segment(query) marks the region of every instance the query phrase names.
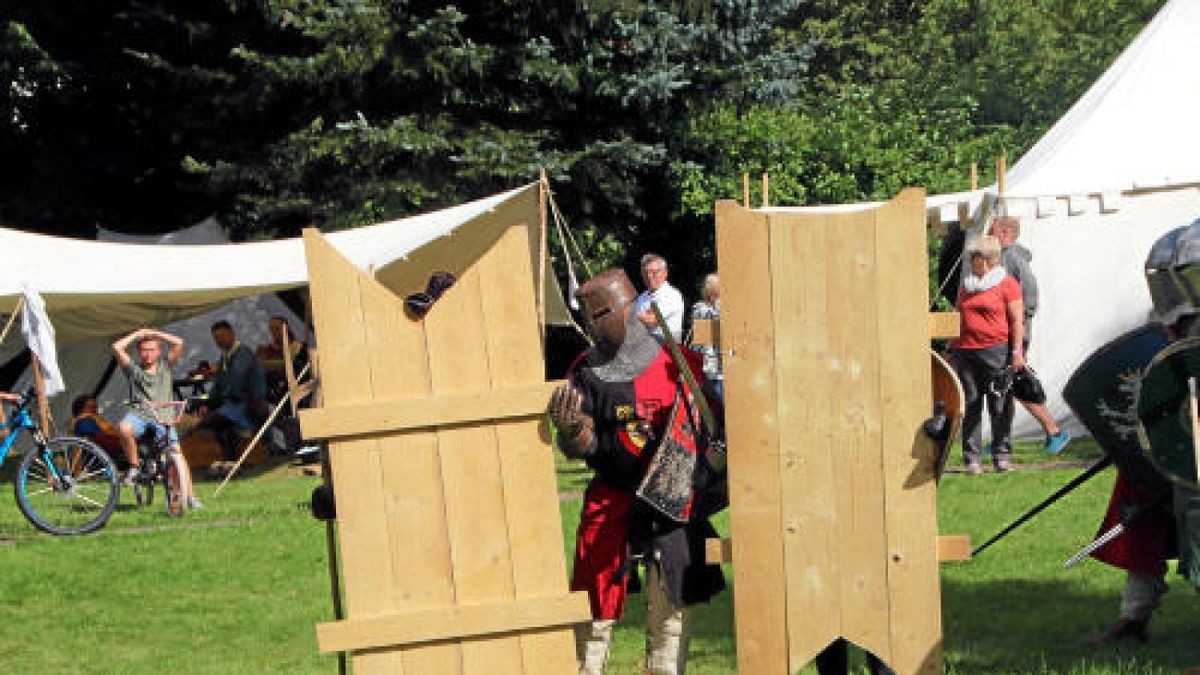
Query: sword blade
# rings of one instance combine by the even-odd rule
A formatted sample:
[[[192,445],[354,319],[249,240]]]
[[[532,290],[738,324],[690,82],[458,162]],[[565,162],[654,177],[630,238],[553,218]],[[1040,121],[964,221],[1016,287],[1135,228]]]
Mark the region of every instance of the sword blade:
[[[1160,494],[1148,503],[1136,506],[1119,522],[1094,541],[1083,548],[1064,563],[1063,569],[1068,569],[1116,538],[1127,531],[1130,527],[1155,510],[1172,495],[1172,491],[1168,490]]]
[[[1094,541],[1069,558],[1063,565],[1063,569],[1069,569],[1125,532],[1126,528],[1124,523],[1118,523]]]

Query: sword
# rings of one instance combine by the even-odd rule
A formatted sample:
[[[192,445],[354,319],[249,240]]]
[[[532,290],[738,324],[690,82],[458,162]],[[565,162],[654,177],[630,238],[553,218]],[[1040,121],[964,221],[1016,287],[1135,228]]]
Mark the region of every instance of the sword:
[[[1106,455],[1084,472],[1057,490],[1053,494],[1031,509],[991,538],[972,551],[972,557],[978,556],[981,552],[1072,491],[1093,477],[1112,463],[1112,458]]]
[[[1069,569],[1087,557],[1124,533],[1137,522],[1155,509],[1170,496],[1172,492],[1168,491],[1159,494],[1153,501],[1147,504],[1136,506],[1128,516],[1122,518],[1120,522],[1105,532],[1099,537],[1075,554],[1064,563],[1063,569]]]

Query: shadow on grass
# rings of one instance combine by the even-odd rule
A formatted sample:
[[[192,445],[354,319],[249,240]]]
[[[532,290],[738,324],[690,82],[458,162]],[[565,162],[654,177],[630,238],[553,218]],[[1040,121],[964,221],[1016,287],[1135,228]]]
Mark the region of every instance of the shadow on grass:
[[[1172,590],[1150,624],[1150,640],[1146,645],[1126,644],[1114,648],[1082,645],[1081,638],[1107,628],[1117,617],[1118,597],[1100,587],[1091,592],[1081,584],[1014,579],[968,582],[943,578],[942,590],[947,672],[966,673],[1176,673],[1200,664],[1200,646],[1196,641],[1198,598],[1182,580],[1170,579]]]

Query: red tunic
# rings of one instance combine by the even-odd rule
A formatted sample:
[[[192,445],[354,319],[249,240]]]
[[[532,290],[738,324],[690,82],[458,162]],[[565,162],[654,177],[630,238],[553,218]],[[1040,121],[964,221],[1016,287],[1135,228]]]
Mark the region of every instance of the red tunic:
[[[569,379],[584,395],[583,409],[595,420],[597,448],[586,460],[596,474],[585,492],[578,530],[571,589],[589,592],[593,617],[597,619],[617,619],[623,613],[629,575],[614,579],[625,565],[628,554],[629,513],[634,502],[634,493],[644,473],[649,456],[642,454],[650,438],[646,433],[647,424],[656,438],[661,435],[678,388],[679,371],[665,347],[645,369],[631,381],[613,382],[601,380],[577,362]],[[683,352],[693,373],[702,382],[702,356],[685,348]]]
[[[1167,560],[1176,556],[1175,537],[1175,524],[1169,514],[1160,508],[1140,518],[1121,535],[1092,554],[1097,560],[1121,569],[1143,574],[1160,575],[1166,572]],[[1097,535],[1107,531],[1120,522],[1123,510],[1150,503],[1153,499],[1148,497],[1131,482],[1118,473],[1106,514]]]

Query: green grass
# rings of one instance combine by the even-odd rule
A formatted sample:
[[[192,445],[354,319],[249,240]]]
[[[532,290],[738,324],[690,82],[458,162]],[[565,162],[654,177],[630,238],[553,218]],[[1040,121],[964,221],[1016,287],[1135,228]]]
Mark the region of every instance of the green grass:
[[[317,654],[313,625],[331,618],[323,529],[304,509],[315,479],[268,477],[233,482],[221,498],[211,498],[216,484],[200,483],[199,490],[208,507],[181,520],[168,519],[157,503],[150,510],[123,506],[101,534],[77,538],[55,538],[34,533],[16,510],[9,481],[0,485],[0,648],[6,672],[55,673],[333,673],[334,657]],[[1098,649],[1081,646],[1078,638],[1113,621],[1123,574],[1092,561],[1065,572],[1060,563],[1094,535],[1113,477],[1106,472],[970,563],[942,565],[942,596],[948,673],[1175,673],[1200,662],[1195,639],[1200,598],[1180,580],[1170,578],[1172,589],[1151,626],[1152,642],[1144,647]],[[1080,471],[1075,469],[979,476],[947,475],[939,491],[940,531],[969,534],[977,544]],[[726,592],[711,605],[697,609],[690,673],[735,672],[731,593]],[[642,602],[635,596],[616,634],[610,673],[636,673],[642,656]],[[577,464],[559,462],[565,552],[570,556],[579,498],[589,473]],[[1017,462],[1043,459],[1033,450],[1018,447]],[[1073,445],[1068,459],[1089,454],[1088,444]],[[721,517],[717,528],[728,533],[728,519]]]

